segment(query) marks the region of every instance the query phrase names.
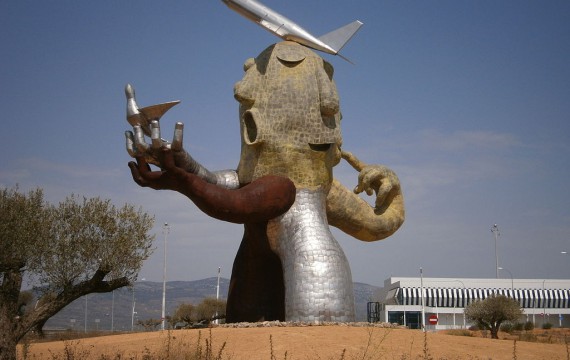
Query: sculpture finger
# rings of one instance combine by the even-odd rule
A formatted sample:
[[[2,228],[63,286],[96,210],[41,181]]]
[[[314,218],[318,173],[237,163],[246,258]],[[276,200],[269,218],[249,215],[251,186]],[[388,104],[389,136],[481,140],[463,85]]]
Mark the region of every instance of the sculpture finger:
[[[171,149],[174,151],[180,151],[182,150],[183,140],[183,134],[184,124],[181,122],[176,122],[175,127],[172,144],[171,145]]]
[[[369,186],[365,183],[364,178],[364,173],[362,170],[359,174],[358,179],[358,183],[354,189],[355,190],[353,190],[355,194],[359,194],[366,190],[366,188]]]
[[[146,186],[154,187],[154,185],[158,182],[164,173],[161,171],[152,171],[152,170],[144,157],[140,156],[136,156],[137,163],[137,167],[138,173],[141,179],[145,182]]]
[[[139,186],[143,187],[147,187],[149,186],[147,182],[141,175],[139,169],[139,163],[137,162],[132,161],[128,163],[129,168],[130,168],[133,179]]]
[[[153,150],[157,150],[161,148],[162,144],[162,141],[160,137],[160,129],[159,122],[155,120],[153,120],[150,125],[151,129],[151,145]]]
[[[136,148],[139,153],[143,154],[147,153],[148,149],[149,149],[149,145],[145,143],[144,133],[141,126],[137,125],[133,127],[134,133],[134,143]]]
[[[377,171],[370,170],[368,171],[362,171],[359,175],[359,182],[357,187],[359,191],[358,193],[365,191],[368,196],[373,196],[374,190],[378,187],[377,183],[379,175]]]
[[[125,131],[126,145],[126,149],[128,154],[133,158],[136,156],[136,152],[134,146],[134,136],[132,132],[130,131]]]
[[[387,197],[392,190],[393,188],[392,183],[389,181],[383,181],[378,189],[375,204],[376,208],[380,208],[384,203]]]
[[[359,194],[363,192],[364,191],[369,196],[373,195],[374,191],[370,186],[365,184],[360,183],[354,188],[353,192],[356,194]]]
[[[160,153],[160,161],[162,165],[161,167],[165,170],[171,172],[175,173],[177,172],[182,170],[178,168],[177,169],[175,162],[173,152],[172,150],[167,148],[163,148]]]

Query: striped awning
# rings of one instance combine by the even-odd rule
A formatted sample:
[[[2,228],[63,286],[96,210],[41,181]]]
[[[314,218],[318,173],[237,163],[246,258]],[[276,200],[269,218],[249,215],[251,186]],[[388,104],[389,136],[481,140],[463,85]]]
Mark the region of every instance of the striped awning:
[[[470,288],[434,288],[426,287],[423,289],[425,306],[432,307],[465,307],[470,303],[477,300],[482,300],[490,296],[497,295],[503,295],[514,299],[519,302],[520,306],[524,308],[570,308],[570,290],[566,289],[493,289],[478,288],[476,289]],[[390,294],[398,305],[421,305],[421,289],[414,287],[395,288]]]

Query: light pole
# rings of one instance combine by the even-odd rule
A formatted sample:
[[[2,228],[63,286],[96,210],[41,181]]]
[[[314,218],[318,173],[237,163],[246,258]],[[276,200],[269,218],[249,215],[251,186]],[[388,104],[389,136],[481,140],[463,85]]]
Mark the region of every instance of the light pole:
[[[135,314],[137,314],[137,312],[135,310],[135,304],[136,306],[135,297],[135,290],[136,280],[133,284],[132,295],[132,308],[131,327],[131,332],[135,331],[134,330],[134,322]],[[145,279],[146,278],[142,278],[141,281],[144,281]]]
[[[131,324],[131,332],[135,331],[134,330],[134,318],[136,313],[135,310],[135,287],[136,281],[134,284],[133,282],[132,297],[132,305]]]
[[[168,224],[169,223],[164,223],[163,227],[164,239],[164,258],[163,277],[163,281],[162,304],[161,330],[165,330],[165,318],[166,296],[166,277],[167,255],[167,238],[170,228]]]
[[[220,284],[220,277],[221,267],[218,268],[217,283],[216,300],[219,300]],[[215,324],[219,324],[218,313],[218,311],[216,311],[216,317]]]
[[[505,268],[501,267],[496,268],[499,270],[503,270],[507,272],[509,273],[507,274],[509,274],[511,278],[511,282],[513,295],[514,295],[514,280],[513,276],[511,272]]]
[[[112,301],[111,318],[111,332],[114,332],[114,302],[115,304],[114,289],[112,292]]]
[[[85,311],[84,328],[84,332],[87,333],[87,303],[88,305],[87,301],[88,296],[86,293],[85,298]]]
[[[498,237],[500,234],[499,229],[497,224],[494,224],[491,230],[492,233],[493,231],[495,243],[495,249],[496,267],[495,266],[496,273],[496,277],[498,280],[499,276],[499,264],[497,246],[497,241]]]
[[[423,332],[426,332],[425,323],[425,311],[424,298],[423,279],[423,270],[424,269],[420,268],[420,285],[421,299],[422,315],[421,324]]]
[[[465,298],[465,290],[466,288],[464,283],[460,280],[457,279],[453,281],[455,281],[461,283],[462,287],[463,285],[462,299],[465,303],[466,300],[464,300]],[[466,328],[466,322],[465,311],[463,311],[463,328]],[[455,312],[454,314],[454,328],[455,326]],[[464,309],[466,305],[464,302],[463,305],[462,303]]]
[[[546,279],[544,279],[542,283],[542,293],[543,315],[543,327],[546,322],[546,294],[545,285]]]

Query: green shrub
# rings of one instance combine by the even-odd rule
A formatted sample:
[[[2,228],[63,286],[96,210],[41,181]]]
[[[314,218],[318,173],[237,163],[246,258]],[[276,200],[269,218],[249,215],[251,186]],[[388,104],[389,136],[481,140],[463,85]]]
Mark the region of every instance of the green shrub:
[[[553,325],[551,323],[547,322],[548,323],[544,323],[542,326],[542,329],[551,329]]]
[[[500,330],[507,333],[512,333],[514,327],[512,323],[505,323],[501,325]]]
[[[519,340],[522,341],[533,342],[537,342],[538,340],[537,336],[535,334],[531,333],[523,333],[519,335]]]
[[[529,331],[534,329],[534,324],[530,321],[526,321],[528,322],[525,322],[524,326],[524,330]]]
[[[514,324],[513,325],[513,330],[516,331],[522,331],[524,328],[524,324],[519,322],[518,322]]]
[[[461,336],[473,337],[474,335],[471,331],[464,329],[451,329],[453,330],[449,330],[446,332],[448,335]]]

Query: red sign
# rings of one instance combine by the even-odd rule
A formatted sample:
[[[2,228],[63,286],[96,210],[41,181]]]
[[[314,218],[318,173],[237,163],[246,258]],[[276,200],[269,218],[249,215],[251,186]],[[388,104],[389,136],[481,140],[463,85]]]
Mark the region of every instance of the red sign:
[[[436,325],[438,323],[438,319],[437,315],[430,315],[428,319],[429,324],[434,325]]]

